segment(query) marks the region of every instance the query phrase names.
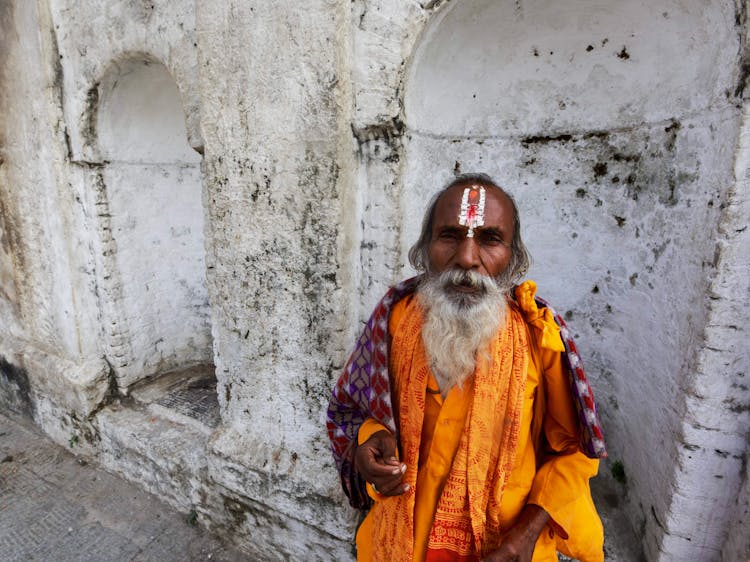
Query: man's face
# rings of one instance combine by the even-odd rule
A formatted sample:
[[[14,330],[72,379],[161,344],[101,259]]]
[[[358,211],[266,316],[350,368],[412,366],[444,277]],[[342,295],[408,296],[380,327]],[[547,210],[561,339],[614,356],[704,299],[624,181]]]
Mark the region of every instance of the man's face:
[[[511,247],[514,225],[513,209],[510,200],[498,190],[490,186],[484,186],[486,195],[484,213],[484,224],[475,228],[473,237],[467,236],[469,228],[459,225],[462,197],[469,184],[459,184],[451,188],[439,199],[434,212],[432,233],[429,249],[430,272],[435,274],[454,269],[470,271],[495,278],[508,267],[512,255]],[[480,291],[477,287],[460,285],[453,288],[457,291],[470,293]]]

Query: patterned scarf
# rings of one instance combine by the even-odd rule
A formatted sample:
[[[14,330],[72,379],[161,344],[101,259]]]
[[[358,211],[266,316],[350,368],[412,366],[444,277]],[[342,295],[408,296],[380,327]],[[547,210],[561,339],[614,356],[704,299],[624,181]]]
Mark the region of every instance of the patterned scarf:
[[[391,288],[377,305],[361,334],[339,380],[333,389],[327,413],[327,430],[344,491],[353,507],[367,510],[373,502],[366,493],[365,482],[356,470],[353,462],[359,428],[366,419],[371,417],[390,429],[398,439],[398,429],[394,420],[389,373],[388,325],[391,311],[396,303],[416,290],[422,277],[418,276],[406,280]],[[607,455],[593,393],[583,371],[583,365],[573,340],[562,318],[544,300],[536,298],[537,306],[548,308],[560,328],[560,333],[565,349],[563,356],[580,422],[581,451],[591,458],[603,458]]]

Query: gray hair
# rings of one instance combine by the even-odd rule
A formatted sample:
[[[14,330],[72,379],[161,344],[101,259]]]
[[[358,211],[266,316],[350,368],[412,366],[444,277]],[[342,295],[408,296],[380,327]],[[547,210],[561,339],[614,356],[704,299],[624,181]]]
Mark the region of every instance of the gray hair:
[[[531,257],[521,237],[521,227],[518,209],[513,197],[498,185],[489,175],[480,173],[458,175],[437,193],[431,199],[424,216],[420,236],[416,243],[410,248],[408,255],[410,264],[418,271],[423,272],[430,270],[429,247],[432,237],[432,232],[435,209],[440,198],[450,189],[457,185],[470,184],[477,184],[496,189],[508,198],[512,206],[514,221],[513,236],[511,246],[511,259],[505,273],[513,283],[519,282],[528,270],[531,263]]]

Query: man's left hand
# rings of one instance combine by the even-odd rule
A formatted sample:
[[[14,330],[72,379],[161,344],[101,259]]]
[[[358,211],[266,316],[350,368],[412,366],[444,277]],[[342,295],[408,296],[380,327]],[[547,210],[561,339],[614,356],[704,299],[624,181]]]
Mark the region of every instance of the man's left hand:
[[[546,511],[538,506],[527,503],[515,524],[503,534],[501,545],[498,549],[483,558],[483,562],[531,562],[537,539],[550,518]]]
[[[395,437],[387,430],[379,430],[357,448],[355,455],[355,466],[362,477],[372,485],[377,494],[388,496],[393,496],[402,494],[409,490],[409,485],[403,482],[406,465],[397,461],[397,443]]]

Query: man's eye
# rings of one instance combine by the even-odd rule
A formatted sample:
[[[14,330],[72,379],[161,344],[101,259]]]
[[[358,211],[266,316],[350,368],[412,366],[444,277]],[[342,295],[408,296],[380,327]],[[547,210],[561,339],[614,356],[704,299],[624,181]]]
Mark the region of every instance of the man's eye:
[[[501,235],[495,234],[486,233],[481,235],[480,239],[481,243],[489,245],[500,245],[505,243]]]
[[[444,231],[439,234],[439,238],[442,240],[457,240],[459,236],[457,232],[451,231]]]

